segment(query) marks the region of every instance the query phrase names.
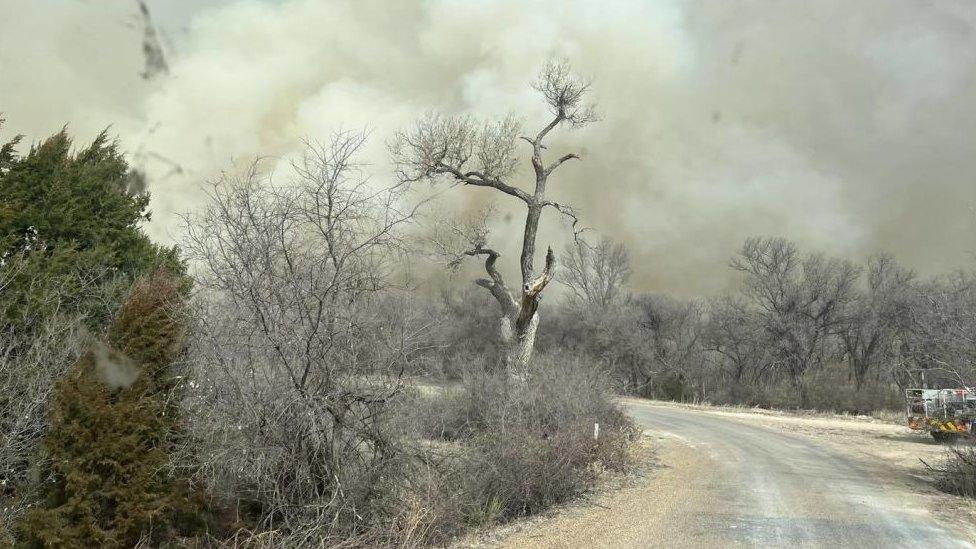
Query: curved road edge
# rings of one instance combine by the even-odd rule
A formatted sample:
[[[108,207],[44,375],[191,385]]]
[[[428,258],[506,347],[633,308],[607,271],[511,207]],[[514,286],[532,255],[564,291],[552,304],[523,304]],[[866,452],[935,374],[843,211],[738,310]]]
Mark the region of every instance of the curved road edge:
[[[935,491],[919,473],[918,457],[939,455],[945,450],[924,438],[911,436],[906,428],[888,424],[833,417],[809,417],[715,409],[629,399],[624,402],[632,416],[647,430],[668,435],[708,456],[720,479],[708,487],[712,509],[694,511],[698,518],[692,529],[703,540],[719,536],[722,541],[713,546],[809,547],[836,546],[881,547],[973,547],[974,535],[971,520],[958,520],[960,515],[942,510],[949,497]],[[960,503],[971,512],[976,508],[970,501]]]

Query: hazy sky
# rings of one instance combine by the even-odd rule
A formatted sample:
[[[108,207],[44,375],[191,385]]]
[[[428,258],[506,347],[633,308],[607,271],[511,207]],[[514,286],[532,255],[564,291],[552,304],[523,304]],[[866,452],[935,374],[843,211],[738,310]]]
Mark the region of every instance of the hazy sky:
[[[543,123],[546,113],[528,84],[549,55],[564,56],[594,81],[593,94],[605,118],[589,129],[559,132],[553,151],[582,150],[584,162],[566,166],[550,188],[555,198],[579,205],[586,224],[631,246],[637,289],[702,295],[722,290],[729,282],[728,258],[748,235],[783,235],[809,249],[860,259],[885,249],[924,274],[970,264],[976,226],[976,3],[969,0],[615,1],[436,0],[409,2],[295,0],[278,2],[155,0],[148,3],[164,35],[171,73],[148,83],[142,80],[141,26],[135,0],[0,0],[0,85],[0,110],[9,121],[0,136],[22,133],[37,140],[66,124],[84,141],[109,124],[136,163],[150,173],[154,213],[153,234],[166,239],[180,236],[174,214],[199,203],[199,186],[221,169],[262,154],[282,158],[294,152],[301,136],[324,137],[337,128],[373,127],[375,136],[367,154],[378,177],[388,177],[384,140],[425,111],[470,112],[480,116],[518,114],[528,129]],[[445,200],[483,202],[490,194],[457,189]],[[554,218],[548,220],[540,244],[560,241],[562,229]],[[515,246],[500,246],[514,271]],[[512,227],[501,220],[495,236],[505,238]],[[180,164],[182,174],[161,158]]]

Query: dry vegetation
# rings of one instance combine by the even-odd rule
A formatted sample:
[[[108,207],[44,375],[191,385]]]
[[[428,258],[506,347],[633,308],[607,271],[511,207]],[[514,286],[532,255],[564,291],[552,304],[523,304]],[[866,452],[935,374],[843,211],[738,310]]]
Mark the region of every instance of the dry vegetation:
[[[463,388],[431,395],[405,383],[404,374],[432,361],[432,334],[439,312],[398,284],[399,264],[409,251],[406,233],[423,201],[410,203],[406,181],[381,188],[359,172],[355,157],[367,135],[343,132],[324,145],[311,144],[284,184],[274,182],[256,166],[214,183],[207,207],[187,217],[184,256],[194,265],[192,277],[161,267],[158,259],[128,273],[98,278],[85,272],[37,274],[29,270],[60,249],[41,240],[32,229],[12,241],[0,273],[4,285],[21,291],[4,293],[3,386],[3,542],[35,546],[83,545],[120,546],[144,545],[277,547],[318,546],[425,546],[444,543],[467,530],[530,514],[587,491],[602,470],[625,468],[635,429],[614,402],[606,375],[568,357],[536,356],[530,369],[513,376],[493,328],[479,337],[486,342],[480,364],[469,364]],[[56,305],[67,294],[87,307],[65,311]],[[56,302],[48,310],[31,304],[40,298]]]
[[[970,436],[948,447],[947,456],[943,464],[932,468],[938,475],[937,484],[941,490],[951,494],[973,498],[976,498],[976,437]]]
[[[568,249],[565,282],[574,293],[540,335],[541,349],[568,349],[599,364],[611,375],[621,392],[650,398],[856,413],[903,407],[902,389],[927,384],[948,387],[970,384],[976,375],[976,350],[966,332],[976,326],[970,311],[976,307],[973,292],[976,282],[971,274],[960,272],[923,281],[887,256],[872,257],[863,267],[817,254],[802,254],[794,244],[781,238],[749,239],[730,264],[742,274],[742,291],[706,300],[681,300],[661,295],[628,293],[626,286],[629,263],[625,250],[607,240],[595,246],[579,241]]]
[[[206,206],[186,216],[183,250],[156,247],[139,229],[149,197],[133,187],[126,162],[104,138],[74,156],[63,132],[20,159],[13,142],[0,153],[0,275],[0,544],[125,546],[148,545],[253,547],[438,545],[470,530],[538,512],[588,491],[603,470],[625,470],[637,432],[611,396],[615,392],[663,399],[858,412],[897,408],[902,388],[918,383],[918,370],[932,383],[973,383],[976,360],[976,278],[965,272],[924,282],[883,255],[864,266],[801,251],[784,239],[749,239],[730,265],[743,275],[741,292],[704,301],[631,293],[628,250],[608,239],[589,243],[572,208],[546,198],[548,178],[575,153],[548,159],[547,136],[561,126],[581,126],[597,119],[585,96],[589,85],[559,63],[548,65],[535,85],[553,116],[545,127],[527,138],[513,119],[478,124],[467,118],[426,117],[391,144],[397,174],[389,185],[369,179],[356,161],[368,134],[340,132],[323,144],[311,143],[280,181],[255,164],[212,183]],[[472,288],[421,292],[402,276],[404,260],[417,252],[414,226],[427,201],[416,196],[418,182],[490,188],[526,207],[518,287],[506,287],[489,234],[490,211],[441,223],[433,238],[420,244],[455,267],[464,259],[483,258],[486,276]],[[559,257],[550,248],[536,273],[538,219],[549,209],[572,223],[572,242]],[[973,495],[973,454],[961,447],[946,468],[952,478],[965,479],[945,488]],[[528,142],[534,183],[530,193],[511,182],[521,141]],[[456,388],[433,391],[405,382],[406,376],[461,382]],[[542,292],[556,279],[568,296],[547,305],[545,322],[540,315]],[[63,197],[63,212],[43,202],[35,193]],[[100,356],[118,367],[106,378]],[[79,203],[93,210],[75,220]]]

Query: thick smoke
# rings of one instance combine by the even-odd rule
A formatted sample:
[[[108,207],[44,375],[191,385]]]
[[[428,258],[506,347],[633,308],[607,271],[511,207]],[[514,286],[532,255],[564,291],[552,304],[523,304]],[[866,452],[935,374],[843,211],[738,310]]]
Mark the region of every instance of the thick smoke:
[[[641,290],[704,294],[722,290],[732,279],[726,260],[748,235],[785,235],[809,249],[860,259],[885,249],[926,274],[971,263],[975,162],[976,10],[970,0],[927,2],[908,0],[819,1],[555,2],[431,0],[411,2],[291,0],[276,3],[226,0],[201,6],[186,2],[148,2],[170,47],[169,74],[142,82],[141,33],[136,2],[45,1],[30,7],[2,6],[0,13],[25,13],[0,21],[0,109],[10,121],[4,131],[22,131],[36,139],[66,123],[88,136],[110,123],[147,174],[154,197],[154,234],[178,239],[174,213],[194,207],[201,183],[231,163],[264,154],[284,158],[295,151],[302,136],[325,138],[335,128],[375,128],[368,155],[378,178],[388,174],[384,140],[427,110],[522,116],[527,129],[541,124],[546,113],[527,84],[548,56],[564,56],[594,80],[593,94],[605,119],[588,129],[560,132],[552,151],[580,150],[584,161],[566,166],[549,187],[557,198],[580,206],[585,223],[631,247],[635,285]],[[473,208],[491,198],[490,193],[457,189],[444,193],[449,205]],[[544,228],[543,240],[558,241],[563,230],[553,215]],[[502,217],[495,234],[504,235],[517,224]],[[513,246],[502,249],[508,259],[516,254]]]

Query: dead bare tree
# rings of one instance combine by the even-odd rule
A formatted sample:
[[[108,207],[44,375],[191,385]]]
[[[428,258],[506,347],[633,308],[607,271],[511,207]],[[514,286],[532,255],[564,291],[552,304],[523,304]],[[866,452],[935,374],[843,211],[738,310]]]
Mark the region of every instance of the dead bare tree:
[[[413,129],[398,134],[390,147],[399,178],[404,182],[446,179],[457,185],[491,188],[521,202],[526,209],[520,260],[521,284],[516,296],[510,291],[496,265],[500,254],[482,238],[468,238],[470,247],[458,253],[465,256],[485,258],[484,267],[488,278],[475,281],[493,294],[501,309],[503,340],[507,348],[506,366],[510,376],[519,377],[525,372],[532,354],[539,317],[538,310],[543,291],[554,276],[555,255],[549,247],[542,273],[536,274],[534,265],[538,225],[544,209],[552,207],[575,221],[576,217],[571,208],[548,199],[546,193],[549,177],[564,163],[581,157],[575,153],[565,154],[551,161],[544,159],[547,137],[560,125],[583,126],[597,119],[593,107],[584,100],[590,84],[574,76],[565,62],[550,62],[543,70],[534,86],[542,95],[552,114],[551,120],[534,136],[522,136],[519,124],[512,117],[479,125],[469,117],[445,117],[433,114],[420,120]],[[517,168],[516,144],[520,138],[529,144],[534,178],[533,190],[528,192],[510,181]]]

